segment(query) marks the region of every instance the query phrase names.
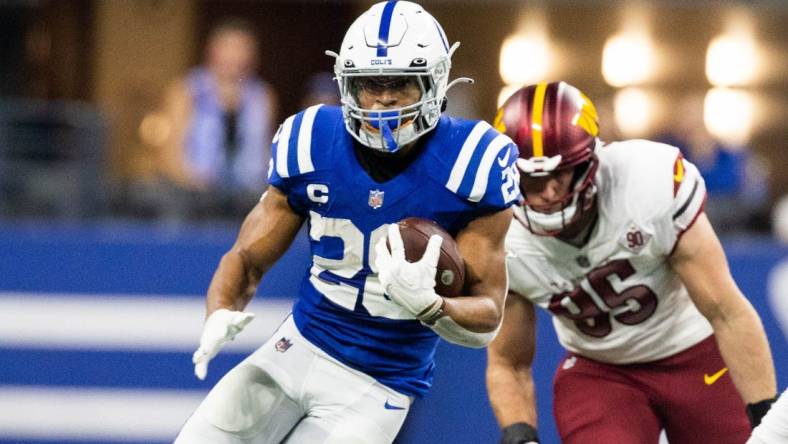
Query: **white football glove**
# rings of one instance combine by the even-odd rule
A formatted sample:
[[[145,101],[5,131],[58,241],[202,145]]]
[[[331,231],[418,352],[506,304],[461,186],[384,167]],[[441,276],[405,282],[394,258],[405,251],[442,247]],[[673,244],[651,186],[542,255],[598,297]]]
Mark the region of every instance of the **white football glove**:
[[[388,241],[391,247],[390,253],[386,245],[386,238],[381,239],[376,246],[378,277],[386,294],[390,296],[392,300],[406,309],[421,321],[430,324],[440,315],[442,306],[443,300],[435,291],[435,277],[442,239],[439,235],[433,235],[429,240],[424,255],[418,262],[410,263],[405,258],[405,251],[398,224],[390,224],[388,228]]]
[[[211,314],[205,321],[199,347],[193,355],[192,361],[195,365],[195,374],[198,379],[204,380],[207,374],[208,363],[219,351],[225,343],[231,340],[247,326],[254,319],[254,314],[245,312],[233,311],[226,309],[218,309]]]

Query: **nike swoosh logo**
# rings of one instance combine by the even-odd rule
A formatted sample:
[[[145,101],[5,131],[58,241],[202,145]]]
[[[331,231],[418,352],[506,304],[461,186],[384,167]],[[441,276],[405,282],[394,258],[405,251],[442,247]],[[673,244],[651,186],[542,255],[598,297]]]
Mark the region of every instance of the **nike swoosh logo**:
[[[721,377],[727,372],[728,368],[726,367],[725,367],[712,375],[704,374],[704,383],[707,385],[711,385],[713,384]]]
[[[384,405],[384,408],[390,410],[403,410],[406,408],[404,407],[397,406],[390,404],[388,400],[387,399]]]
[[[502,166],[502,168],[507,166],[510,154],[510,152],[508,149],[505,156],[501,158],[497,158],[498,163],[501,168]]]

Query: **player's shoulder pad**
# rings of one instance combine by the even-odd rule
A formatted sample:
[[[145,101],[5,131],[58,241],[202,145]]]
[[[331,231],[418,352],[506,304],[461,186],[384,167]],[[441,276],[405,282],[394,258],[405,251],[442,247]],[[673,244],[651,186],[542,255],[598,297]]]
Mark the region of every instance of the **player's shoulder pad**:
[[[505,184],[513,181],[517,174],[514,164],[518,156],[518,152],[516,146],[509,137],[498,132],[488,123],[484,121],[449,118],[450,129],[446,134],[446,159],[450,159],[452,163],[445,187],[462,198],[472,202],[478,202],[492,198],[496,200],[503,200],[503,204],[510,204],[519,197],[519,188],[516,183],[513,188],[509,186],[509,191],[504,191]]]
[[[336,130],[343,128],[343,119],[340,107],[317,104],[289,117],[281,124],[272,141],[271,174],[284,179],[313,172],[322,167],[327,168],[330,164],[331,147],[334,143]]]
[[[643,139],[634,139],[606,144],[597,150],[597,154],[604,164],[610,165],[617,170],[617,175],[632,174],[636,176],[647,170],[654,170],[664,165],[671,165],[679,151],[676,147],[662,143]]]
[[[598,151],[601,167],[600,173],[608,177],[609,185],[625,195],[617,197],[621,201],[627,202],[628,207],[637,211],[641,216],[649,218],[662,216],[669,212],[674,221],[686,214],[691,214],[691,219],[695,216],[704,203],[706,193],[704,181],[696,167],[685,159],[678,148],[662,143],[644,140],[629,140],[604,146]]]

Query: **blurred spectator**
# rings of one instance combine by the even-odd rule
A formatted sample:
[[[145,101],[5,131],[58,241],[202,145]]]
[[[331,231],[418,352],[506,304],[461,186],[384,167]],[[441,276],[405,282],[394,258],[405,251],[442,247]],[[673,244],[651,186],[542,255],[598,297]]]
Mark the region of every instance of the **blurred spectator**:
[[[709,196],[706,205],[706,213],[718,232],[727,233],[753,229],[758,231],[767,227],[762,227],[763,212],[766,208],[768,171],[747,145],[724,144],[709,133],[703,121],[703,101],[701,96],[689,96],[680,103],[676,113],[678,119],[668,132],[659,137],[660,141],[680,148],[685,157],[696,165],[704,178]]]
[[[168,134],[157,147],[160,155],[157,166],[161,181],[148,198],[157,203],[157,211],[161,216],[178,218],[244,214],[253,206],[267,185],[267,171],[270,155],[273,123],[276,118],[276,97],[271,87],[255,75],[258,59],[258,45],[252,26],[241,19],[230,19],[220,23],[211,31],[206,43],[204,63],[190,71],[186,77],[175,82],[165,93],[162,116]]]
[[[302,109],[316,104],[335,105],[339,105],[340,101],[338,85],[334,78],[333,73],[322,71],[312,74],[306,82],[306,92],[302,99],[301,104]]]

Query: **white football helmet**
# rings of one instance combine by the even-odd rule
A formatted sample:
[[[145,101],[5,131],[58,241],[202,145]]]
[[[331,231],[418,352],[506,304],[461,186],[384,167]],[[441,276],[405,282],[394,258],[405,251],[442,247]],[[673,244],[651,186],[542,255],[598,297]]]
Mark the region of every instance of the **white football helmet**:
[[[449,84],[448,80],[451,63],[451,56],[458,46],[458,42],[450,46],[444,32],[438,22],[419,5],[411,2],[393,0],[375,4],[354,21],[344,37],[339,54],[326,50],[326,54],[336,57],[334,69],[339,86],[346,129],[357,140],[365,146],[385,152],[394,152],[435,128],[444,107],[446,91],[457,82],[473,82],[469,79],[461,78]],[[421,90],[421,98],[415,103],[404,107],[381,110],[365,109],[360,106],[357,95],[358,87],[354,82],[374,76],[379,77],[414,76]]]

